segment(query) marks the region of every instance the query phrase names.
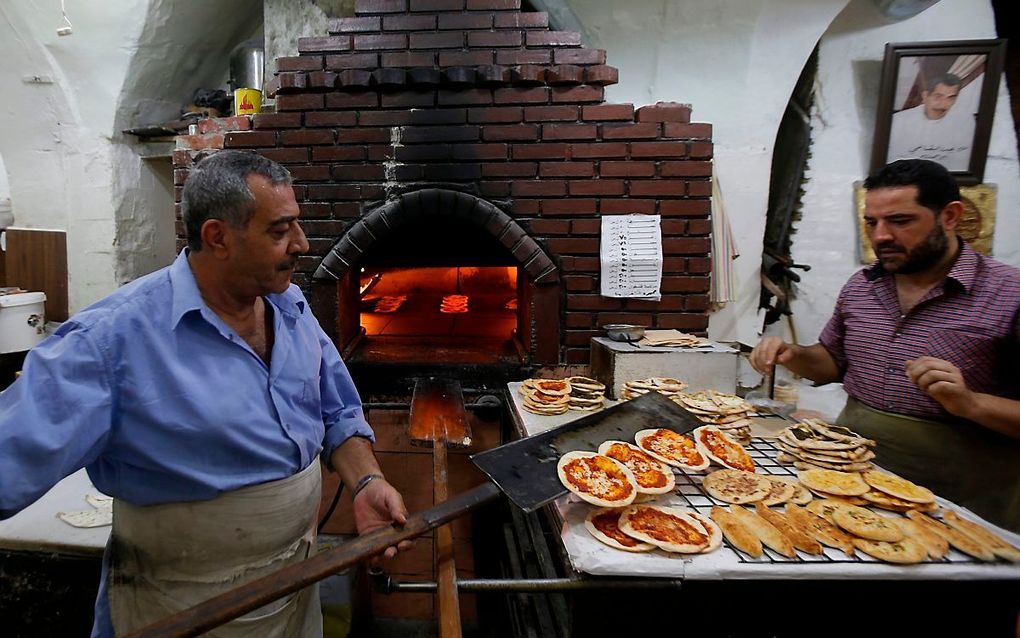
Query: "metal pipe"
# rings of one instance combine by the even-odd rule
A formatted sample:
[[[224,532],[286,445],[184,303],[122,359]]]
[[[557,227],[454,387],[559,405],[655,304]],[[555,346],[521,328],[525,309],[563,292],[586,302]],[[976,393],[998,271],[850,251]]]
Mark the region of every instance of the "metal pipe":
[[[581,591],[622,589],[631,590],[660,589],[681,589],[682,580],[672,579],[572,579],[568,578],[548,579],[536,578],[524,579],[458,579],[457,584],[459,591],[482,592],[538,592]],[[368,571],[376,590],[386,594],[397,593],[435,593],[438,589],[435,581],[397,581],[380,569],[374,568]]]

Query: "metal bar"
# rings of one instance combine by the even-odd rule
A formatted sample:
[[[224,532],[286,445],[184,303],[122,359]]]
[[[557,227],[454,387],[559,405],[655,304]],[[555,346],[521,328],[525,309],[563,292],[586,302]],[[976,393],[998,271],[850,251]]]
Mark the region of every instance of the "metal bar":
[[[455,562],[453,552],[452,524],[441,525],[435,532],[435,558],[438,587],[437,600],[440,638],[458,638],[462,637]],[[433,444],[433,481],[435,502],[442,502],[447,499],[448,485],[448,470],[445,417],[439,416],[441,424],[437,426],[439,437]]]
[[[475,508],[500,496],[501,492],[493,483],[484,483],[428,510],[410,515],[404,527],[391,526],[358,537],[338,547],[214,597],[205,602],[158,621],[130,634],[127,638],[188,638],[212,629],[259,607],[312,584],[383,551],[389,547],[421,535]]]
[[[682,586],[682,579],[613,579],[581,580],[565,578],[521,578],[519,579],[461,579],[456,582],[458,590],[466,592],[535,593],[610,590],[679,590]],[[384,587],[391,593],[435,593],[438,588],[437,582],[421,581],[404,582],[390,579]]]

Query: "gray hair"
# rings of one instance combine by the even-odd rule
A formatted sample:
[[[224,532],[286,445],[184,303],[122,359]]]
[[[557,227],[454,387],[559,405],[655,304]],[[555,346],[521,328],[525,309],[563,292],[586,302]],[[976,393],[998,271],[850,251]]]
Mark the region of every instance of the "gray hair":
[[[238,229],[243,228],[250,222],[255,210],[255,198],[246,180],[249,175],[260,175],[267,178],[274,185],[290,185],[292,180],[290,173],[278,163],[252,152],[224,150],[215,153],[198,162],[192,169],[184,185],[182,196],[182,215],[189,249],[196,252],[202,249],[201,229],[206,220],[213,219],[221,220]]]

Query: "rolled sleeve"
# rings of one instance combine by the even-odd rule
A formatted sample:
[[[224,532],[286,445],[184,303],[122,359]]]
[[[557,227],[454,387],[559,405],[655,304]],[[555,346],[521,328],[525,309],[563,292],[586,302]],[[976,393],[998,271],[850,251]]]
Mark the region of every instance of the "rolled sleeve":
[[[351,437],[359,436],[374,442],[376,436],[365,418],[360,397],[349,373],[334,345],[325,335],[321,333],[320,340],[322,347],[322,367],[320,377],[320,390],[322,409],[322,416],[325,427],[325,433],[321,458],[328,469],[333,470],[330,459],[334,451]]]

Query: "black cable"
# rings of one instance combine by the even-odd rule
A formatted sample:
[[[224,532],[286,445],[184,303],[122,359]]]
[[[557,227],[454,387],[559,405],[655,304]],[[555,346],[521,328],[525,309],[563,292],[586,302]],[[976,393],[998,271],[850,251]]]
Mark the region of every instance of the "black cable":
[[[324,515],[318,524],[317,533],[321,533],[327,522],[334,512],[337,506],[343,492],[344,485],[341,480],[338,485],[332,501]]]

